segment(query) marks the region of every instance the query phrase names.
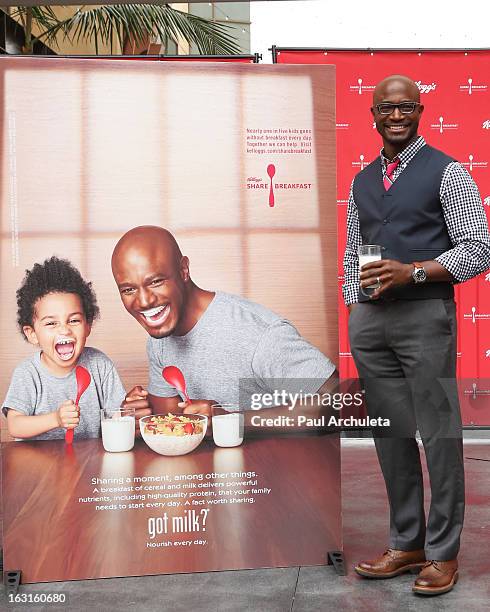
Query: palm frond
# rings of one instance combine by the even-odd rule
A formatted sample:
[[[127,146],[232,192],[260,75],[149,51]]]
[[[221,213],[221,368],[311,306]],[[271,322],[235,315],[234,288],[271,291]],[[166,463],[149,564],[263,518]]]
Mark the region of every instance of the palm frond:
[[[23,27],[25,28],[27,11],[30,10],[33,19],[38,23],[41,28],[48,28],[55,24],[58,20],[50,7],[29,7],[17,6],[19,7],[14,7],[10,14],[11,17],[20,21]]]
[[[126,39],[130,39],[139,44],[145,43],[150,35],[157,34],[163,42],[168,38],[177,41],[181,38],[196,46],[200,54],[235,54],[241,52],[233,36],[228,33],[230,26],[207,21],[197,16],[182,12],[163,3],[147,5],[118,5],[90,7],[80,7],[71,18],[53,21],[53,13],[42,13],[42,24],[45,30],[38,38],[43,38],[47,44],[53,44],[58,34],[62,33],[63,38],[77,43],[81,40],[92,41],[97,51],[102,44],[111,45],[115,39],[122,48]]]
[[[33,34],[31,30],[32,22],[36,22],[40,29],[45,31],[53,27],[59,20],[52,8],[48,6],[35,7],[31,7],[17,6],[19,7],[14,7],[10,14],[11,17],[19,20],[26,34],[26,38],[30,38],[33,42],[40,39],[38,38],[41,36]]]

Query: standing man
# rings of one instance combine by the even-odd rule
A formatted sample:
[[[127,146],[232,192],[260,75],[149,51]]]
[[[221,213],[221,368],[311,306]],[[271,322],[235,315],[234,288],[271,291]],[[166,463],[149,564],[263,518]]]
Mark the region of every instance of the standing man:
[[[464,475],[461,424],[456,384],[456,321],[453,284],[471,279],[490,267],[490,241],[487,222],[477,187],[467,171],[451,157],[429,146],[417,132],[423,110],[417,85],[406,76],[394,75],[382,80],[375,89],[371,111],[383,142],[382,154],[355,177],[350,193],[347,224],[347,243],[344,258],[345,280],[342,293],[349,310],[349,331],[352,354],[366,390],[366,400],[370,416],[391,418],[392,430],[389,434],[379,429],[373,431],[377,453],[385,481],[390,505],[390,546],[380,557],[360,563],[354,570],[363,577],[389,578],[411,570],[422,568],[412,589],[415,593],[431,595],[444,593],[452,589],[458,578],[457,558],[464,515]],[[424,515],[422,470],[415,434],[418,428],[423,441],[431,484],[431,504],[427,524]],[[358,247],[362,244],[379,244],[383,250],[383,259],[363,266],[359,275]],[[377,286],[370,298],[359,291],[359,284],[365,292],[367,287]]]

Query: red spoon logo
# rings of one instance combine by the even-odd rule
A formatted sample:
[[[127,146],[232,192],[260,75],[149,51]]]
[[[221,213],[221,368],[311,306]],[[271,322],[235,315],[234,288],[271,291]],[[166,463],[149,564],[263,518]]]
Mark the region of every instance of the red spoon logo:
[[[272,180],[276,172],[276,169],[274,164],[269,164],[267,167],[267,173],[270,179],[269,203],[269,207],[274,207],[275,201],[273,185],[273,181]]]

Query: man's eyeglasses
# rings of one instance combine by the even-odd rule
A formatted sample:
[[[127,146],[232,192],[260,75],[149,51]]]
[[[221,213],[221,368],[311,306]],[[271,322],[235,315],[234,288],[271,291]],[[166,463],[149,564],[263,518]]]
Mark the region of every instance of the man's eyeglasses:
[[[380,103],[375,106],[379,114],[384,115],[389,115],[393,113],[396,108],[398,108],[401,114],[410,114],[414,112],[416,107],[420,105],[420,103],[414,102],[402,102],[397,104],[393,103]]]

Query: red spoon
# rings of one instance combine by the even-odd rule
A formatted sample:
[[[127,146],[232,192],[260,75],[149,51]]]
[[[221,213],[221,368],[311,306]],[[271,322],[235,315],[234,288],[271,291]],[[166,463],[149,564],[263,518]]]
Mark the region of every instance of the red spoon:
[[[81,366],[77,366],[75,369],[75,373],[77,384],[77,396],[75,402],[77,406],[82,395],[86,390],[90,384],[91,380],[90,374],[85,368]],[[74,429],[70,429],[65,431],[65,444],[72,444],[74,435]]]
[[[270,178],[270,182],[269,203],[269,207],[273,207],[275,203],[275,200],[273,188],[273,184],[272,180],[276,172],[276,169],[274,164],[269,164],[267,167],[267,173]]]
[[[188,403],[190,404],[192,403],[187,393],[186,388],[186,383],[183,374],[179,368],[175,366],[168,366],[162,369],[162,375],[166,382],[171,386],[182,393]]]

